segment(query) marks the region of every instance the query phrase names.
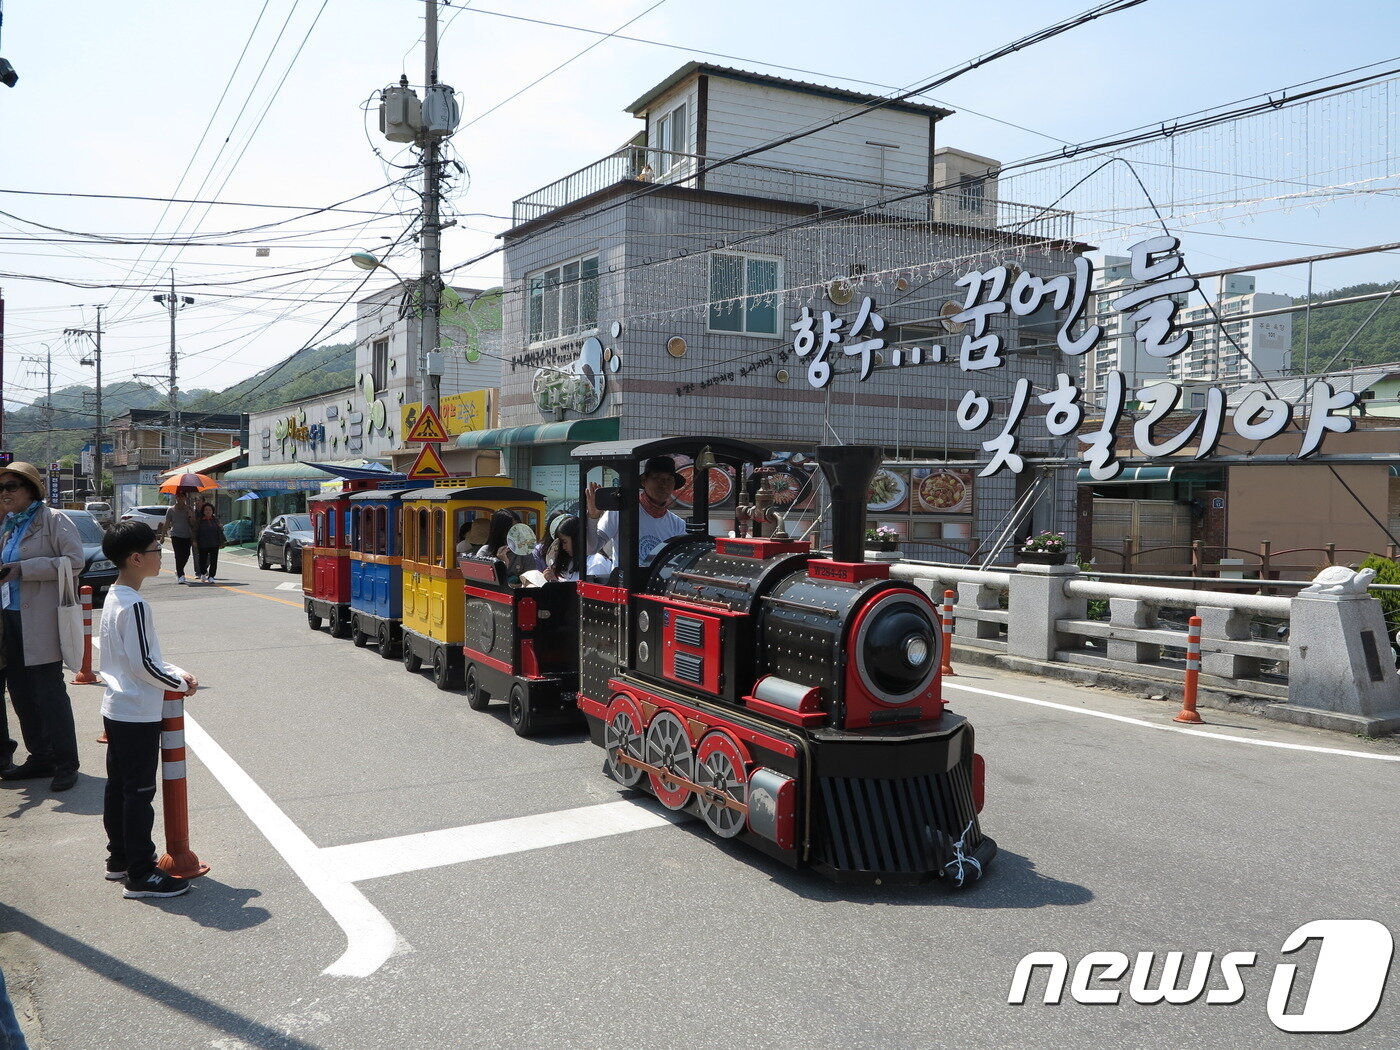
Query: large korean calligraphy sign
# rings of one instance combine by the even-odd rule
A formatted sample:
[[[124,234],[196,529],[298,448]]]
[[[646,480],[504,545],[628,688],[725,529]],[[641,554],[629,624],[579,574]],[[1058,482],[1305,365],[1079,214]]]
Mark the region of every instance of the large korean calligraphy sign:
[[[1072,272],[1047,279],[1003,265],[964,274],[955,284],[966,289],[962,310],[946,320],[966,327],[955,357],[962,372],[975,373],[1004,366],[1004,334],[991,323],[998,317],[1031,317],[1051,308],[1059,319],[1053,342],[1064,355],[1078,358],[1095,348],[1104,336],[1103,326],[1091,323],[1076,334],[1092,292],[1094,265],[1083,256],[1074,258]],[[1111,308],[1122,316],[1122,327],[1149,357],[1168,359],[1190,347],[1193,333],[1174,327],[1180,299],[1198,288],[1197,278],[1181,273],[1185,266],[1176,237],[1160,236],[1131,246],[1131,276],[1139,285],[1112,300]],[[832,359],[837,352],[858,362],[858,381],[869,379],[876,351],[886,350],[885,323],[871,297],[864,297],[851,324],[825,310],[818,317],[806,305],[793,325],[792,350],[806,361],[809,384],[821,390],[833,380]],[[1132,425],[1133,442],[1143,457],[1171,457],[1195,441],[1195,460],[1212,456],[1222,436],[1228,404],[1223,388],[1206,386],[1200,413],[1186,425],[1159,439],[1155,430],[1182,405],[1183,387],[1164,380],[1138,388],[1131,396],[1146,411]],[[1045,407],[1038,414],[1049,437],[1066,437],[1079,431],[1085,417],[1080,386],[1068,372],[1059,372],[1053,388],[1036,394],[1028,377],[1017,378],[998,434],[980,445],[991,457],[979,476],[1025,469],[1018,430],[1034,400]],[[1122,370],[1106,373],[1101,420],[1092,432],[1079,433],[1080,457],[1096,480],[1111,480],[1123,470],[1116,451],[1116,433],[1130,396]],[[1351,432],[1356,421],[1340,413],[1354,406],[1359,394],[1319,382],[1311,385],[1298,459],[1314,456],[1328,432]],[[1280,435],[1294,422],[1295,405],[1257,388],[1240,399],[1229,413],[1234,435],[1259,442]],[[970,386],[955,409],[959,428],[975,434],[993,424],[993,401]],[[892,348],[889,352],[893,368],[953,360],[949,347],[930,345]]]

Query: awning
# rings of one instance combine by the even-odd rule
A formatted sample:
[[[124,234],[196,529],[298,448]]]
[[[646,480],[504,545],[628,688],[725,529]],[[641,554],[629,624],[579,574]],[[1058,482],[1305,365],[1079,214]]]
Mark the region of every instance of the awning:
[[[1117,478],[1106,481],[1094,479],[1091,469],[1085,468],[1078,471],[1077,478],[1078,484],[1099,485],[1146,484],[1166,482],[1172,480],[1174,472],[1177,468],[1173,466],[1160,467],[1154,466],[1126,467]]]
[[[270,491],[320,491],[322,482],[332,480],[332,474],[306,463],[292,462],[250,466],[229,471],[220,478],[221,487],[226,489]],[[360,459],[328,464],[326,466],[363,467],[370,461]]]
[[[165,478],[184,472],[208,474],[221,469],[235,462],[245,454],[245,450],[240,446],[235,446],[229,449],[195,460],[173,469],[161,473],[158,477]]]
[[[619,421],[618,416],[544,423],[510,428],[499,428],[465,433],[457,437],[455,444],[456,448],[505,448],[518,446],[569,443],[579,443],[616,440],[619,434]]]

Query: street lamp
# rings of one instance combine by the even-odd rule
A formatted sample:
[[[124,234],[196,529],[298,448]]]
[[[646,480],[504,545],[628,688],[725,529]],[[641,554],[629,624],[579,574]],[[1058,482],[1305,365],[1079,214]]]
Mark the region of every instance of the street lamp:
[[[360,269],[371,272],[378,268],[385,269],[398,279],[405,287],[410,283],[385,263],[381,261],[372,253],[361,249],[349,256],[349,260]]]

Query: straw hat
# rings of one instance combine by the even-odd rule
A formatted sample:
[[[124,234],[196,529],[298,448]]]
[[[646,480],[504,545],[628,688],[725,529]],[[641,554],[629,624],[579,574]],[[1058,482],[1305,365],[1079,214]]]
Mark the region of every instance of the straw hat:
[[[14,461],[0,469],[0,474],[9,473],[15,474],[30,482],[34,489],[36,498],[44,499],[45,488],[39,472],[35,466],[27,462],[19,461]]]

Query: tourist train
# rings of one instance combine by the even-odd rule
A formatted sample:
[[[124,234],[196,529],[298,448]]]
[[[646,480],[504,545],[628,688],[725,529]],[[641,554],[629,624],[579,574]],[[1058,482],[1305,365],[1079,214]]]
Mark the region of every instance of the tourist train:
[[[939,878],[959,887],[981,876],[997,849],[979,825],[986,775],[969,720],[947,709],[942,694],[939,621],[935,604],[918,588],[889,578],[888,565],[864,562],[865,506],[880,452],[865,446],[819,446],[815,453],[829,493],[830,551],[787,536],[765,479],[770,451],[729,437],[687,437],[591,444],[575,449],[580,507],[614,512],[616,527],[608,551],[589,548],[601,536],[582,528],[579,579],[549,583],[533,573],[509,577],[500,559],[475,554],[483,525],[498,509],[510,510],[537,538],[546,539],[545,497],[499,477],[443,479],[429,488],[383,472],[352,471],[343,491],[309,501],[316,543],[302,567],[308,625],[400,657],[411,672],[427,664],[439,689],[462,690],[474,710],[501,700],[517,734],[585,723],[592,742],[606,750],[605,770],[620,786],[650,793],[667,809],[694,813],[720,838],[740,840],[794,867],[808,867],[836,881],[921,881]],[[646,462],[657,456],[691,456],[695,483],[684,531],[641,556],[639,487]],[[724,471],[739,489],[731,535],[711,536],[708,471]]]

